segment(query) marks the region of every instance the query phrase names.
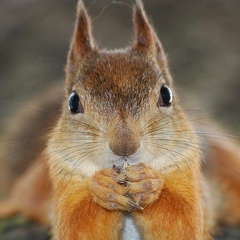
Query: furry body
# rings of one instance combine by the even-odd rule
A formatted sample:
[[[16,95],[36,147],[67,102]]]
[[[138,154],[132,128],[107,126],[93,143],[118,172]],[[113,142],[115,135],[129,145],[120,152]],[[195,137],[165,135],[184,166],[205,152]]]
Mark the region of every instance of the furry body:
[[[205,240],[212,239],[212,233],[218,220],[237,225],[240,221],[240,214],[234,210],[240,206],[239,176],[234,177],[218,162],[211,159],[224,155],[233,166],[240,169],[239,151],[231,146],[225,147],[224,141],[214,142],[206,136],[203,142],[209,146],[209,156],[205,156],[207,170],[204,177],[201,166],[202,158],[199,140],[189,121],[180,107],[169,70],[166,56],[160,42],[148,21],[141,2],[137,0],[134,12],[135,43],[129,48],[111,51],[98,49],[92,40],[90,20],[81,1],[78,6],[77,22],[69,53],[66,74],[65,98],[63,102],[62,113],[50,134],[46,150],[38,157],[39,169],[34,175],[36,183],[46,184],[50,178],[53,195],[53,206],[52,231],[54,240],[91,239],[160,239]],[[47,205],[43,203],[44,212],[36,212],[35,198],[40,199],[44,203],[49,200],[49,190],[38,193],[31,184],[28,191],[33,193],[26,196],[26,201],[17,201],[24,187],[19,183],[14,190],[9,212],[21,211],[43,222],[47,221]],[[32,173],[26,173],[20,183],[28,180]],[[222,183],[219,192],[213,191],[218,182]],[[229,196],[224,203],[221,199],[225,196]],[[212,199],[217,192],[218,201]],[[228,207],[231,200],[234,208]],[[223,217],[218,213],[224,211]],[[44,170],[47,164],[49,171]]]

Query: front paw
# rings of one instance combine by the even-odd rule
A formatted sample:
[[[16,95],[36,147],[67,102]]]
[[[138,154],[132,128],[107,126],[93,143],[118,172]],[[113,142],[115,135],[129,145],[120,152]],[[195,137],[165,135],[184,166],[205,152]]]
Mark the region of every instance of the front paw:
[[[131,199],[132,199],[134,203],[142,207],[144,207],[149,204],[153,203],[154,201],[158,199],[159,196],[163,186],[163,179],[158,170],[152,168],[144,163],[139,163],[141,164],[131,166],[124,169],[123,170],[126,177],[125,181],[128,182],[126,195]],[[123,180],[119,179],[120,183]],[[117,176],[121,178],[121,175]]]
[[[101,206],[109,210],[114,210],[131,211],[135,209],[143,209],[133,201],[127,194],[127,187],[123,184],[117,181],[117,179],[121,179],[123,178],[119,176],[123,174],[117,169],[115,168],[111,169],[104,169],[95,173],[93,177],[91,179],[89,187],[93,197],[94,201],[98,203]]]
[[[132,211],[135,210],[144,210],[142,208],[158,199],[160,193],[163,186],[163,181],[160,175],[159,171],[152,168],[141,162],[140,164],[127,167],[120,169],[121,168],[105,169],[97,172],[92,178],[90,182],[90,189],[92,193],[94,200],[101,206],[107,209],[112,210]]]

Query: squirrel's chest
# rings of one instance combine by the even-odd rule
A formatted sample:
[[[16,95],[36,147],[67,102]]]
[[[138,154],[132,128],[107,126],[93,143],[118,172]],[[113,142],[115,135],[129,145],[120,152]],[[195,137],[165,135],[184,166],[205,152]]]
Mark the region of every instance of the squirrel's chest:
[[[129,213],[126,213],[125,216],[124,223],[123,234],[121,240],[140,240],[142,239],[140,235],[139,230],[132,217]]]

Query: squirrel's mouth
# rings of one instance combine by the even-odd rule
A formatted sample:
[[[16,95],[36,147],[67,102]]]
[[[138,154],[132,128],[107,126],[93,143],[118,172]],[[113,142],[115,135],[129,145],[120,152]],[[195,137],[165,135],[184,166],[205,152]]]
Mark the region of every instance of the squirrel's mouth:
[[[134,154],[125,156],[121,156],[117,155],[112,152],[111,157],[111,167],[115,166],[116,167],[122,168],[133,165],[138,164],[141,162],[142,162],[139,152],[139,150],[137,150]]]

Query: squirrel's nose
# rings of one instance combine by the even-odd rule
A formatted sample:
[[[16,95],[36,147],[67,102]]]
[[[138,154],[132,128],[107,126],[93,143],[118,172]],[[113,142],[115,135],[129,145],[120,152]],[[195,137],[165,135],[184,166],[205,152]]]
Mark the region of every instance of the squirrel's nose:
[[[128,156],[134,154],[138,149],[140,144],[138,143],[140,142],[134,141],[132,138],[126,137],[123,139],[124,138],[120,138],[110,142],[110,148],[114,154],[118,155],[119,156]]]
[[[109,145],[113,153],[119,156],[126,156],[134,154],[138,149],[140,145],[140,135],[138,130],[135,124],[131,123],[121,122],[119,125],[119,123],[114,126],[111,130]]]

